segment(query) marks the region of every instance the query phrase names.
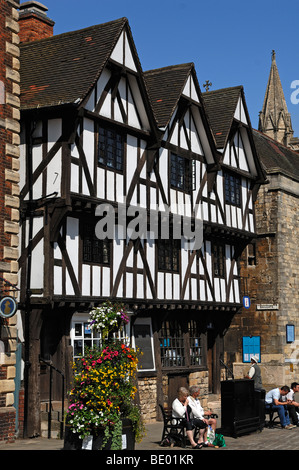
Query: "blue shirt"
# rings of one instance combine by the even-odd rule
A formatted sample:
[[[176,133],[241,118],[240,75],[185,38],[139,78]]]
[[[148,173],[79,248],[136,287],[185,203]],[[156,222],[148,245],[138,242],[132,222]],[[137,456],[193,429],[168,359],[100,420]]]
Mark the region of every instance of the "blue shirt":
[[[268,392],[265,397],[265,402],[268,404],[274,404],[274,401],[275,399],[279,401],[280,399],[280,389],[278,388],[274,389],[273,389]]]

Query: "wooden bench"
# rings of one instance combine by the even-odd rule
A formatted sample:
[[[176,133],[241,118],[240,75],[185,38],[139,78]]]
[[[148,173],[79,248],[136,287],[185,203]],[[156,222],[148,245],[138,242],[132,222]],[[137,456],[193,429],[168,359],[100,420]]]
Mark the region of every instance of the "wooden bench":
[[[274,428],[275,425],[279,425],[280,427],[280,421],[279,416],[277,412],[277,410],[272,409],[272,408],[271,404],[269,408],[267,408],[265,406],[265,416],[268,415],[269,415],[269,421],[265,421],[265,427],[272,428],[270,429]]]
[[[172,407],[164,407],[161,405],[159,405],[162,413],[163,421],[163,427],[162,436],[161,440],[160,445],[178,445],[184,448],[189,441],[187,436],[186,431],[184,424],[185,420],[181,418],[174,418],[172,415]],[[198,433],[198,428],[194,427],[194,438],[195,440]],[[218,415],[214,414],[209,417],[218,418]]]
[[[183,418],[176,418],[172,417],[172,411],[171,407],[164,407],[161,405],[159,405],[162,413],[163,421],[163,428],[161,440],[160,445],[164,446],[165,445],[174,445],[172,444],[178,445],[182,447],[186,446],[187,437]]]

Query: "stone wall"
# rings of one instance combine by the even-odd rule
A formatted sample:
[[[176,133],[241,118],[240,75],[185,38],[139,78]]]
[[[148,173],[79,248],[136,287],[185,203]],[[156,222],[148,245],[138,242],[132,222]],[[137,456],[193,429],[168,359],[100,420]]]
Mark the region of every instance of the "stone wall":
[[[19,162],[20,102],[19,98],[20,90],[19,58],[18,13],[19,2],[11,0],[0,0],[0,156],[1,160],[0,183],[0,281],[1,295],[13,295],[16,291],[11,289],[6,281],[14,285],[18,285],[19,207]],[[8,319],[0,318],[0,440],[8,441],[14,439],[16,424],[16,411],[14,401],[16,352],[17,340],[16,315]]]
[[[156,421],[157,417],[157,377],[146,377],[138,380],[138,386],[140,401],[140,405],[144,422],[145,423],[151,423]]]
[[[159,411],[157,407],[157,388],[159,385],[156,377],[145,377],[138,380],[138,389],[143,420],[145,424],[156,422],[159,417]],[[208,405],[208,371],[200,371],[189,374],[189,386],[194,385],[200,385],[200,394],[201,404],[205,409]],[[168,397],[169,389],[168,376],[163,374],[162,379],[162,388],[164,401],[163,405],[168,407]]]
[[[246,249],[241,260],[242,293],[250,296],[251,302],[250,309],[242,308],[240,314],[236,315],[230,329],[225,338],[226,361],[230,362],[236,378],[242,378],[248,371],[250,364],[242,364],[242,336],[260,336],[261,342],[261,365],[263,385],[266,390],[279,386],[288,385],[299,379],[299,317],[298,313],[299,297],[299,199],[299,182],[285,176],[275,174],[269,176],[270,184],[261,187],[255,207],[258,237],[255,242],[256,246],[256,262],[251,265],[248,262],[248,253]],[[295,328],[295,343],[286,343],[286,324],[293,324]]]

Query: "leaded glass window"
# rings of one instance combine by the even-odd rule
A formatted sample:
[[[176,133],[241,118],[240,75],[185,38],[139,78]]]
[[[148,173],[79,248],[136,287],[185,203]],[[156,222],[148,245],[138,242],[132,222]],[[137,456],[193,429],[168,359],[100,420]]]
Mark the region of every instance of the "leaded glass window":
[[[109,168],[121,171],[123,170],[124,146],[124,140],[122,135],[111,129],[101,128],[99,129],[98,144],[98,162],[103,165]]]
[[[95,233],[95,224],[86,223],[84,226],[83,235],[83,262],[95,263],[107,265],[110,264],[110,247],[108,238],[103,240],[98,238]]]
[[[188,192],[194,189],[195,173],[195,167],[194,162],[186,158],[177,155],[171,152],[170,171],[170,178],[171,186],[178,189]]]
[[[230,173],[226,173],[224,174],[225,184],[225,199],[226,203],[231,204],[236,206],[240,206],[241,204],[241,182],[239,177]]]
[[[157,241],[158,251],[158,269],[163,270],[175,272],[179,272],[179,240],[167,239],[161,239]]]

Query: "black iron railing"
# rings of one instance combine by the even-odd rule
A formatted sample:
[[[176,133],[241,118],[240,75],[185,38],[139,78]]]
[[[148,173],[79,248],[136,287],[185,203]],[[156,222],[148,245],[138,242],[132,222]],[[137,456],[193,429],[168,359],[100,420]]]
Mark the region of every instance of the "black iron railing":
[[[234,376],[233,371],[221,360],[223,359],[219,359],[220,363],[225,369],[226,376],[226,380],[228,380],[229,376],[230,375],[231,375],[231,379],[234,380]]]

